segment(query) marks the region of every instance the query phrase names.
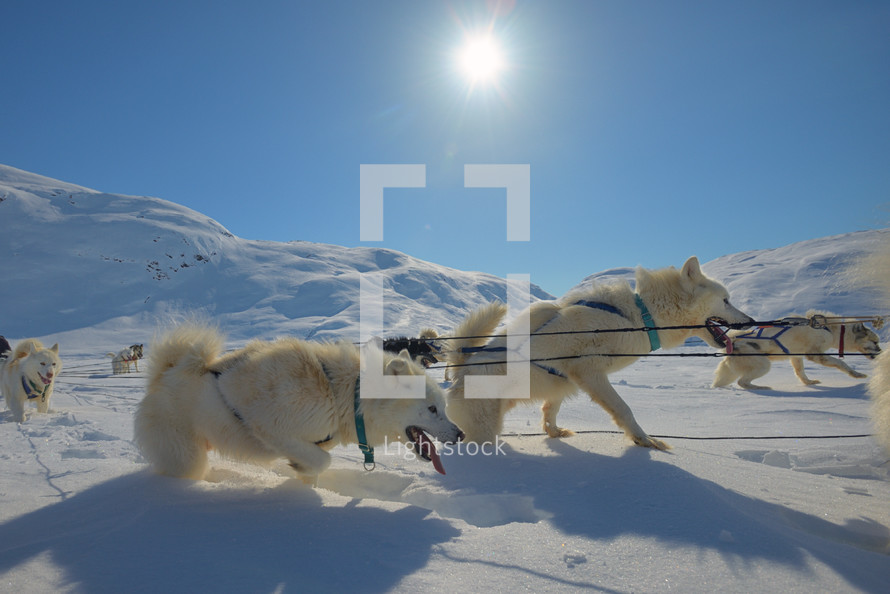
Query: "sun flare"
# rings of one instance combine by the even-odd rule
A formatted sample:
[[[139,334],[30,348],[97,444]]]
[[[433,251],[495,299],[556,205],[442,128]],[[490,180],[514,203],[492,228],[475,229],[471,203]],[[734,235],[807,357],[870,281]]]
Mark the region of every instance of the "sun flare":
[[[459,69],[473,84],[491,82],[497,79],[498,75],[504,68],[504,60],[502,51],[497,41],[490,36],[479,36],[468,40],[459,53],[458,62]]]

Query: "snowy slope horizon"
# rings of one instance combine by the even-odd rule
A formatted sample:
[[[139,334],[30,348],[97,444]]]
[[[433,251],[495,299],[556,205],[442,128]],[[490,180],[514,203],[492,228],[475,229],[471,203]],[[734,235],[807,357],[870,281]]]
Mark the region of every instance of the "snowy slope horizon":
[[[383,248],[353,248],[299,241],[285,243],[238,238],[210,217],[163,199],[103,193],[0,164],[0,278],[0,302],[14,305],[15,316],[6,316],[0,332],[13,340],[33,336],[114,346],[149,340],[158,326],[194,313],[213,319],[235,340],[291,335],[306,338],[359,340],[359,275],[377,270],[386,276],[385,300],[385,334],[414,334],[427,325],[446,332],[470,310],[492,299],[505,299],[505,280],[491,274],[455,270]],[[858,232],[795,243],[784,247],[731,254],[702,264],[706,273],[726,284],[735,305],[760,321],[816,308],[846,315],[869,315],[875,313],[872,294],[852,287],[847,269],[883,237],[887,230]],[[633,278],[633,268],[617,268],[592,274],[577,285]],[[553,299],[552,295],[533,285],[533,299]]]
[[[358,341],[360,274],[379,271],[386,276],[384,299],[386,334],[411,333],[428,326],[447,329],[467,311],[493,299],[506,299],[506,281],[487,273],[461,271],[416,259],[400,252],[379,248],[351,248],[301,241],[285,243],[238,238],[208,216],[159,198],[107,194],[0,165],[0,252],[1,302],[15,305],[16,315],[5,320],[1,332],[11,338],[57,336],[91,327],[91,335],[114,343],[146,340],[144,336],[169,320],[197,314],[215,320],[234,340],[290,334],[305,338],[339,338]],[[534,284],[530,290],[535,299],[553,298]]]

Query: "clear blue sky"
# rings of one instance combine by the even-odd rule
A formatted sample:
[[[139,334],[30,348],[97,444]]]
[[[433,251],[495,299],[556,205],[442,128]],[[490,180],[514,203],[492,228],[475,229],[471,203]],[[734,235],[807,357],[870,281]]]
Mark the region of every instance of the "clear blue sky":
[[[648,1],[594,0],[502,3],[496,14],[486,2],[231,1],[4,0],[0,10],[0,163],[107,192],[161,197],[205,213],[242,238],[390,247],[443,265],[498,274],[525,273],[546,290],[559,295],[587,275],[611,267],[680,265],[692,253],[706,261],[732,252],[781,246],[799,240],[886,226],[890,194],[890,2],[847,0]],[[384,242],[364,245],[359,240],[359,165],[384,163],[425,163],[427,188],[386,191]],[[531,242],[506,243],[504,190],[464,189],[463,166],[467,164],[528,163],[531,174]],[[471,85],[456,65],[455,53],[470,32],[487,29],[501,42],[505,65],[495,82]]]

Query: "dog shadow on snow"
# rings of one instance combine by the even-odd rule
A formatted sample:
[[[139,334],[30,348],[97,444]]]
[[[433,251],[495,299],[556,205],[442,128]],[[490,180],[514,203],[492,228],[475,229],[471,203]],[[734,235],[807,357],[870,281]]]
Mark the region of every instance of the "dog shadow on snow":
[[[407,575],[427,565],[431,548],[460,534],[448,521],[431,517],[428,510],[412,506],[370,507],[353,500],[340,507],[323,504],[318,493],[295,479],[286,480],[274,488],[202,488],[194,482],[157,476],[145,471],[114,479],[0,525],[0,575],[6,575],[46,553],[64,573],[66,583],[86,592],[347,591],[388,591]]]
[[[839,525],[816,516],[742,494],[696,476],[668,462],[672,454],[630,446],[618,458],[578,449],[571,440],[543,439],[553,456],[528,455],[508,446],[504,456],[455,458],[446,461],[449,475],[437,478],[448,495],[428,502],[415,492],[402,499],[426,505],[446,517],[458,517],[478,526],[486,526],[475,519],[491,511],[488,525],[545,520],[564,534],[605,542],[626,535],[655,539],[659,547],[684,547],[717,552],[731,568],[762,560],[787,566],[808,576],[810,555],[864,590],[883,590],[890,579],[890,566],[885,558],[890,549],[890,529],[881,523],[864,517]]]
[[[833,386],[829,384],[822,383],[809,386],[802,386],[793,390],[777,388],[743,390],[739,389],[739,394],[749,393],[767,397],[778,397],[799,398],[803,397],[820,398],[830,398],[868,400],[867,383],[862,383],[845,386]]]

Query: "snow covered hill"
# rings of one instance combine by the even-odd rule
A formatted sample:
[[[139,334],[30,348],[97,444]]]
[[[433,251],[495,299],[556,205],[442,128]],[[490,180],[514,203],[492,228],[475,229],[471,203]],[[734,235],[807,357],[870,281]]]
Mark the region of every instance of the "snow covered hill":
[[[248,240],[236,237],[215,221],[199,213],[162,199],[106,194],[0,165],[0,300],[13,315],[4,316],[0,332],[8,337],[59,336],[90,327],[90,336],[110,346],[145,340],[166,318],[197,313],[214,318],[235,340],[286,334],[302,337],[358,339],[359,274],[378,271],[385,275],[385,323],[388,333],[414,333],[427,325],[447,330],[470,309],[492,299],[506,299],[506,281],[489,274],[459,271],[420,260],[392,250],[373,248],[351,248],[297,241],[286,243]],[[533,285],[531,295],[542,300],[553,297]]]
[[[876,309],[881,300],[872,290],[858,285],[854,270],[860,259],[887,240],[890,230],[862,231],[804,241],[773,249],[756,250],[723,256],[702,265],[705,274],[721,281],[727,287],[734,305],[758,320],[779,319],[790,314],[803,314],[810,309],[829,311],[842,315],[877,315],[887,313]],[[625,280],[633,282],[634,268],[617,268],[593,274],[583,280],[577,287],[583,287],[595,283]]]

